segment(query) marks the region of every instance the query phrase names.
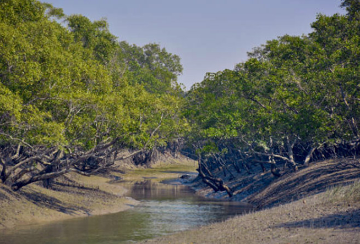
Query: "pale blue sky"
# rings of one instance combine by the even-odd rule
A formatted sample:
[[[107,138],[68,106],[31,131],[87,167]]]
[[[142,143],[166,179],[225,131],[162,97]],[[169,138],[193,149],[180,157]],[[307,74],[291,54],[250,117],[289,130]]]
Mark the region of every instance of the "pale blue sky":
[[[169,52],[179,55],[184,69],[183,75],[179,77],[179,82],[184,83],[188,90],[196,82],[201,82],[206,72],[215,72],[226,69],[233,69],[234,65],[247,59],[247,52],[267,41],[286,34],[293,35],[308,34],[311,30],[310,23],[316,20],[317,13],[332,15],[336,13],[344,13],[343,9],[339,8],[341,0],[180,0],[176,1],[168,0],[44,0],[54,5],[64,9],[65,14],[81,14],[93,20],[98,20],[105,16],[110,26],[110,31],[120,39],[141,46],[148,43],[158,43]]]

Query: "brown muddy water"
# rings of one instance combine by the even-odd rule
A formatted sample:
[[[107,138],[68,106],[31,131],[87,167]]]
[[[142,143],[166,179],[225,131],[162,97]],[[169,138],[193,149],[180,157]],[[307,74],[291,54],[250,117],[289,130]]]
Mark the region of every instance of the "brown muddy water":
[[[107,244],[132,243],[139,241],[173,233],[224,220],[232,216],[244,213],[250,211],[251,207],[237,202],[225,201],[216,201],[207,199],[197,196],[191,188],[180,184],[176,180],[165,182],[168,184],[151,182],[151,179],[144,179],[144,181],[135,183],[125,182],[118,183],[129,189],[127,196],[140,201],[140,204],[127,211],[112,214],[73,219],[46,224],[29,226],[7,230],[0,230],[0,244]]]

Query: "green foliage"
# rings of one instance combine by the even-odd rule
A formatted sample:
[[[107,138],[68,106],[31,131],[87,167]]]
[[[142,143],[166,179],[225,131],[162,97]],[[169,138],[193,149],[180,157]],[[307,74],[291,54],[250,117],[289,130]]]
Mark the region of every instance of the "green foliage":
[[[124,74],[132,84],[140,84],[144,86],[146,90],[152,93],[163,93],[176,92],[180,89],[177,83],[177,76],[182,73],[182,67],[180,63],[180,58],[176,55],[167,52],[165,48],[161,48],[158,44],[151,43],[141,47],[134,45],[130,45],[126,42],[120,42],[120,48],[118,54],[118,58],[122,64],[123,69],[125,70]]]
[[[116,37],[109,32],[108,25],[105,19],[92,22],[86,17],[79,15],[65,16],[62,9],[54,8],[52,5],[33,0],[8,0],[0,2],[0,135],[2,142],[15,145],[22,140],[26,145],[64,148],[71,151],[75,149],[88,150],[100,144],[119,137],[118,147],[143,148],[151,148],[159,145],[163,146],[186,130],[186,121],[179,116],[182,103],[176,79],[182,70],[178,56],[167,53],[165,49],[156,44],[149,44],[141,48],[118,42]],[[64,27],[51,18],[65,18],[68,28]]]
[[[199,152],[207,153],[212,152],[216,153],[223,148],[235,151],[239,149],[250,153],[257,152],[280,155],[287,158],[291,161],[292,150],[296,147],[304,159],[309,148],[316,147],[323,144],[332,145],[340,141],[359,141],[360,93],[359,77],[360,43],[360,27],[358,19],[359,13],[359,1],[345,1],[341,4],[349,11],[346,16],[336,14],[332,16],[318,15],[317,19],[312,25],[314,31],[308,36],[292,36],[286,35],[271,41],[249,53],[249,58],[246,62],[237,64],[234,70],[227,70],[213,74],[208,74],[202,82],[193,86],[188,94],[185,115],[192,125],[193,129],[187,137]]]
[[[341,7],[346,8],[347,12],[347,15],[352,21],[355,17],[355,19],[360,20],[360,1],[358,0],[342,0]]]
[[[34,22],[39,21],[44,18],[44,13],[45,9],[43,4],[38,1],[34,0],[30,0],[26,1],[22,0],[1,0],[0,17],[0,22],[3,23],[10,24],[15,26],[21,23],[30,22]]]
[[[83,46],[87,49],[91,50],[96,59],[103,64],[106,65],[111,61],[115,54],[117,48],[116,37],[109,32],[108,28],[108,24],[105,19],[97,21],[91,22],[87,17],[80,15],[71,15],[66,18],[67,23],[70,30],[74,35],[75,41],[82,42]]]

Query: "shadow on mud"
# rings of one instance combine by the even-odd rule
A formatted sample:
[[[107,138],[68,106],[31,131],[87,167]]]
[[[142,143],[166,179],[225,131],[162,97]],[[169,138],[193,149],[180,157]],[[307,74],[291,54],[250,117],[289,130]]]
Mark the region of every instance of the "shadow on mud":
[[[276,228],[339,228],[344,229],[351,228],[360,227],[360,209],[350,211],[342,212],[335,214],[330,215],[319,218],[310,219],[301,221],[290,222],[273,226]]]

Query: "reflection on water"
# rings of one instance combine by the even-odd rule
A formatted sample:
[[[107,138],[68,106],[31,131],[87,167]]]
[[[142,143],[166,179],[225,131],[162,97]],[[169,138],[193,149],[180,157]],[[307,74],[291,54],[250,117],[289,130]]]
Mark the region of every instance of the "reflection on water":
[[[114,214],[74,219],[43,225],[36,225],[14,230],[0,231],[0,243],[13,244],[40,244],[45,243],[58,244],[62,243],[71,244],[100,244],[125,243],[137,241],[188,229],[197,226],[208,224],[214,222],[223,220],[233,215],[242,213],[250,208],[235,202],[213,201],[204,199],[196,196],[190,188],[182,185],[171,185],[156,183],[146,180],[146,181],[134,183],[120,183],[130,190],[127,195],[141,201],[141,204],[130,210]]]

